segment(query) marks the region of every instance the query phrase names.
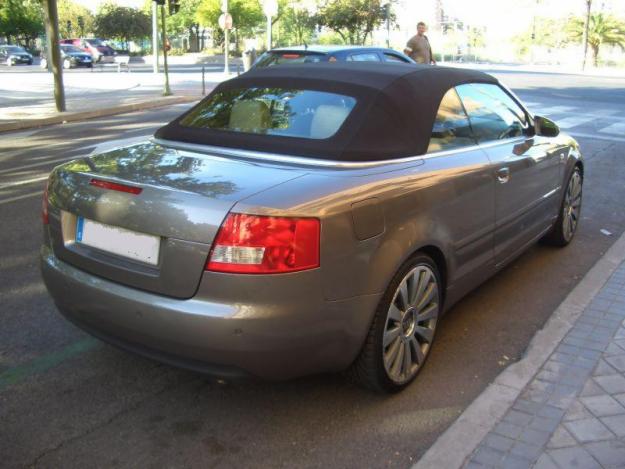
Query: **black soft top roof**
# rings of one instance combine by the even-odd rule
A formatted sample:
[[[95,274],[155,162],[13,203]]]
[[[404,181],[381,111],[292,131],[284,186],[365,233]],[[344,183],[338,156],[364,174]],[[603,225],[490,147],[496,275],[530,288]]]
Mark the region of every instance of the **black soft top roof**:
[[[428,146],[436,114],[443,96],[452,87],[467,83],[497,83],[496,78],[481,72],[464,69],[410,64],[342,63],[316,63],[254,69],[238,77],[222,83],[205,99],[210,99],[213,94],[228,90],[252,87],[279,87],[325,91],[354,97],[358,102],[337,133],[328,139],[320,140],[187,127],[180,125],[180,120],[195,107],[156,132],[156,138],[192,143],[340,161],[370,161],[392,159],[424,154]]]

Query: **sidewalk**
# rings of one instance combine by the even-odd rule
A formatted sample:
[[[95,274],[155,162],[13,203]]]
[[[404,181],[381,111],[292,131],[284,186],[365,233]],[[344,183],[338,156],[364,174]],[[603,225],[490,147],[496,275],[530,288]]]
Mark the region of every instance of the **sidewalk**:
[[[415,465],[414,469],[435,468],[534,468],[538,469],[601,468],[625,468],[625,235],[623,235],[591,270],[558,308],[543,329],[535,335],[523,359],[504,370],[488,388],[475,400]]]

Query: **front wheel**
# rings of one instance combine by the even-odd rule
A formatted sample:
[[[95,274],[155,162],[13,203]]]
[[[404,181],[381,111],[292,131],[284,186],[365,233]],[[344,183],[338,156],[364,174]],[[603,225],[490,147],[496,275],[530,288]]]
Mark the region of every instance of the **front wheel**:
[[[583,178],[579,167],[575,167],[569,178],[565,191],[558,218],[551,231],[546,234],[542,240],[548,244],[562,247],[568,245],[575,235],[578,225],[581,211]]]
[[[70,69],[71,67],[71,61],[69,59],[65,59],[63,62],[63,68],[66,69]]]
[[[429,354],[438,322],[442,304],[442,286],[437,266],[429,256],[419,253],[406,262],[394,276],[377,309],[362,351],[350,369],[352,376],[364,386],[376,391],[389,392],[397,392],[405,388],[416,376],[423,366]]]

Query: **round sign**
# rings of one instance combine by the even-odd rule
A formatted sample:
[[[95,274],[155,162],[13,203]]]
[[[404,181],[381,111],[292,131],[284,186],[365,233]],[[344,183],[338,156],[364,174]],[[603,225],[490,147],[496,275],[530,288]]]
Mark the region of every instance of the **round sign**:
[[[270,17],[274,17],[278,12],[278,1],[276,0],[263,0],[263,11],[265,15],[266,16]]]
[[[222,29],[226,29],[231,30],[233,26],[233,21],[232,17],[229,13],[227,14],[221,14],[218,20],[219,27]]]

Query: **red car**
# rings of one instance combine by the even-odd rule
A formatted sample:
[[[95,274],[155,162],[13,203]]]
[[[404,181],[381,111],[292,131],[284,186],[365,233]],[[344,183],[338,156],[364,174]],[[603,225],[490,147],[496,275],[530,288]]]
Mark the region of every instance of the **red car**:
[[[78,38],[74,39],[65,39],[60,41],[61,44],[71,44],[91,54],[94,63],[97,62],[106,62],[110,63],[114,62],[115,51],[109,46],[104,44],[103,40],[96,38]]]

